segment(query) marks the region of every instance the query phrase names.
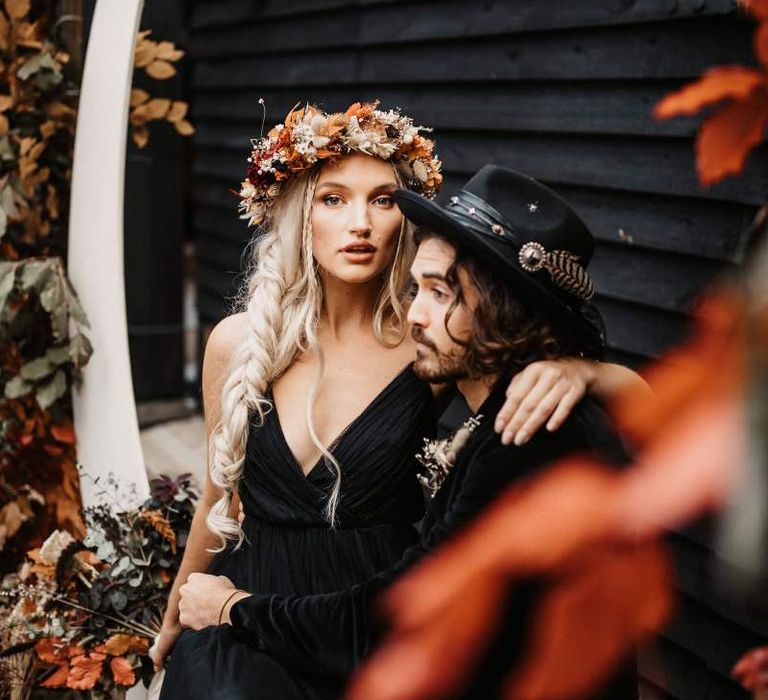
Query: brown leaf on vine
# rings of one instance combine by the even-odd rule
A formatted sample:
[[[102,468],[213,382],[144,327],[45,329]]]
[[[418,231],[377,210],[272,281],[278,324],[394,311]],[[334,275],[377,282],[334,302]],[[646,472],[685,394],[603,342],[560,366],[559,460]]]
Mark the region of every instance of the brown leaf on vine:
[[[135,88],[131,90],[130,105],[132,108],[140,105],[149,100],[150,96],[145,90]]]
[[[176,61],[183,57],[185,52],[177,49],[174,43],[169,41],[160,41],[157,46],[157,58],[160,59],[172,62]]]
[[[149,132],[146,126],[138,126],[133,130],[132,135],[134,142],[139,148],[143,148],[147,145],[149,138]]]
[[[151,77],[158,80],[164,80],[173,77],[177,72],[174,66],[169,62],[162,60],[155,60],[146,67],[147,74]]]
[[[166,116],[167,121],[174,123],[181,121],[186,116],[188,109],[188,104],[183,101],[174,101],[171,106]]]
[[[5,7],[8,14],[13,20],[20,20],[24,18],[29,14],[31,7],[30,0],[5,0]]]
[[[185,119],[174,124],[176,131],[180,134],[184,136],[188,136],[194,134],[195,130],[191,123]]]
[[[111,659],[110,664],[111,670],[115,681],[118,685],[131,686],[135,685],[136,681],[136,676],[129,660],[122,656],[117,656]]]
[[[137,68],[144,68],[157,59],[157,45],[151,41],[140,41],[137,45],[134,56],[135,66]]]
[[[146,103],[147,112],[149,119],[162,119],[168,111],[171,105],[171,100],[167,98],[153,98]]]

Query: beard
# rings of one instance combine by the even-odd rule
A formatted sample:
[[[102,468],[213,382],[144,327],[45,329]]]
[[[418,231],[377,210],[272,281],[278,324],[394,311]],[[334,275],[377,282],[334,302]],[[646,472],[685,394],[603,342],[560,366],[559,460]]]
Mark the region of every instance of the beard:
[[[428,338],[420,327],[412,326],[412,338],[429,349],[425,351],[421,347],[417,351],[417,355],[413,365],[414,373],[421,379],[428,382],[437,384],[449,382],[468,377],[466,365],[466,352],[462,347],[452,349],[448,352],[440,352],[435,343]]]

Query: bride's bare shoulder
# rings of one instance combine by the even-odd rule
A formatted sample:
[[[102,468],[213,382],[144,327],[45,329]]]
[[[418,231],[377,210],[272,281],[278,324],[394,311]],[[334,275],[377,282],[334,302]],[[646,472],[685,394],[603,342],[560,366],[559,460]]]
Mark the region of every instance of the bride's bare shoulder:
[[[207,369],[216,371],[228,367],[233,355],[244,338],[247,328],[247,320],[245,312],[230,315],[218,322],[209,335],[205,346],[204,363],[204,370]]]

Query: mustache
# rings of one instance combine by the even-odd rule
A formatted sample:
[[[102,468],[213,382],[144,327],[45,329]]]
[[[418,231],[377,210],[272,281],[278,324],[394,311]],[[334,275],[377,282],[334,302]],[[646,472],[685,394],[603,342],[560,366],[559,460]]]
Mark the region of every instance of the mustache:
[[[437,347],[434,342],[429,339],[424,333],[423,329],[417,326],[413,326],[411,332],[412,337],[415,341],[420,343],[428,347],[437,353]]]

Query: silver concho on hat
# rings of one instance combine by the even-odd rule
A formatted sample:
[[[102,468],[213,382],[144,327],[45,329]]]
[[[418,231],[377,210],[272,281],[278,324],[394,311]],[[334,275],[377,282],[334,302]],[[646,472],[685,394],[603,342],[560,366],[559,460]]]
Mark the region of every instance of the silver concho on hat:
[[[547,253],[545,249],[540,243],[534,242],[527,242],[519,249],[518,259],[522,268],[528,272],[536,272],[542,269],[546,263]]]

